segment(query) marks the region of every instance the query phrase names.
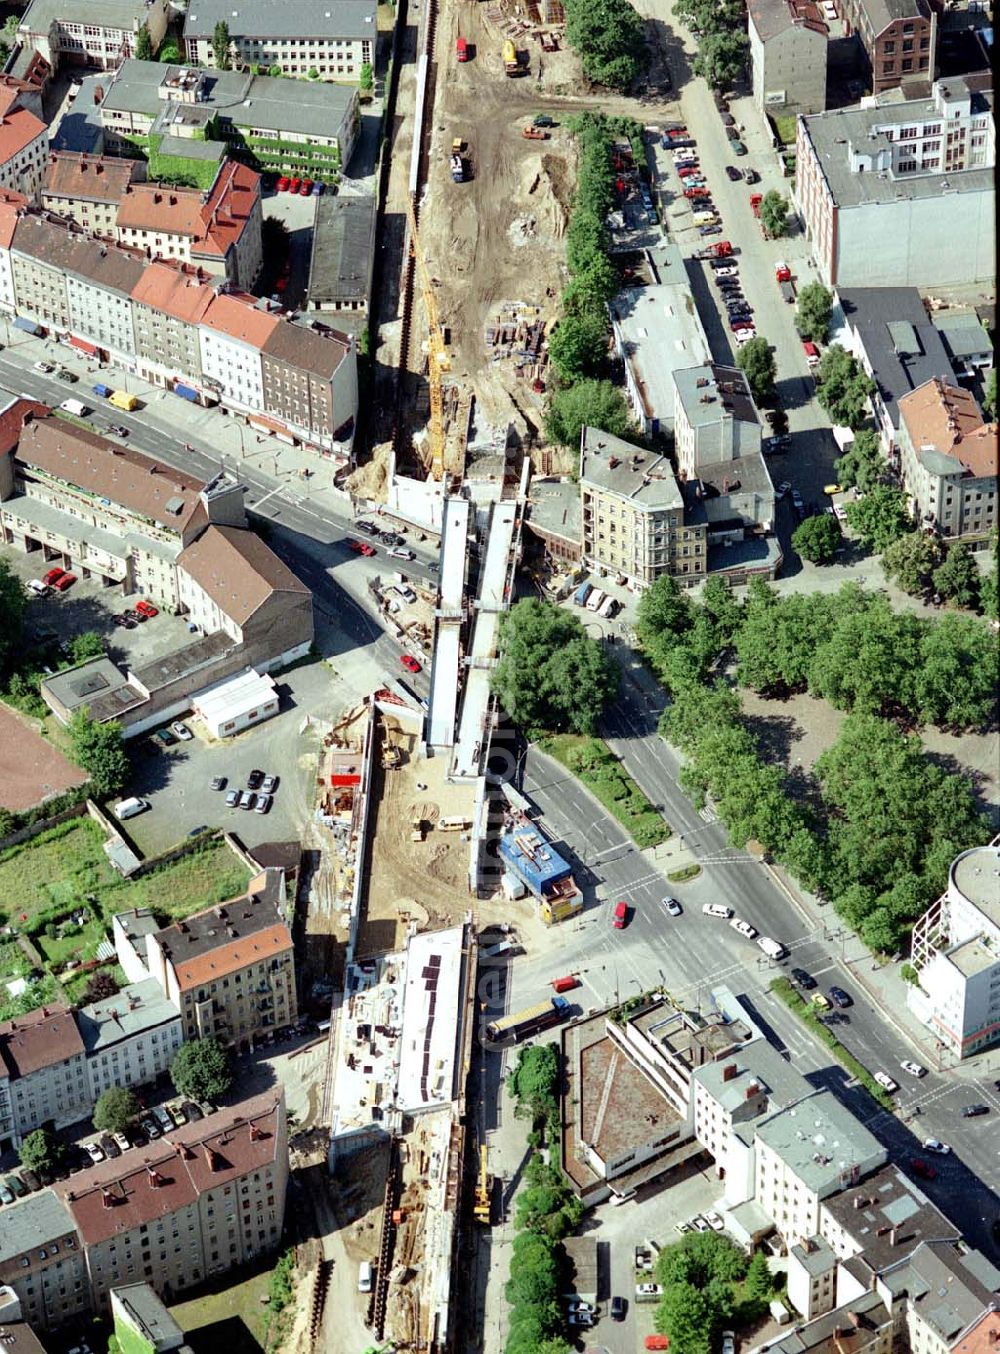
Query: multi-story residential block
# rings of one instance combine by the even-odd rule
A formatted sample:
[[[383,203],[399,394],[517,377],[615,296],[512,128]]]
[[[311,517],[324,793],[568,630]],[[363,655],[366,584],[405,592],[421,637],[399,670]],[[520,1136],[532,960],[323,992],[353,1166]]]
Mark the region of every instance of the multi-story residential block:
[[[144,1280],[168,1300],[184,1290],[275,1250],[281,1239],[289,1170],[286,1116],[283,1091],[264,1093],[175,1130],[168,1141],[153,1142],[139,1154],[127,1153],[78,1174],[36,1198],[49,1198],[69,1216],[77,1250],[83,1253],[86,1305],[97,1314],[109,1312],[111,1289]]]
[[[754,101],[761,111],[770,110],[784,114],[821,112],[825,107],[829,33],[819,5],[812,0],[750,0],[748,7],[748,27]]]
[[[709,363],[675,373],[675,442],[679,473],[685,478],[694,478],[703,467],[738,461],[761,454],[761,424],[745,375],[738,368]]]
[[[199,327],[216,294],[215,289],[201,280],[200,273],[180,263],[155,262],[148,265],[131,293],[133,315],[137,375],[159,387],[172,387],[181,372],[205,400],[217,401],[218,396],[202,387],[201,349]]]
[[[207,196],[195,189],[173,188],[154,183],[128,183],[119,204],[115,227],[116,238],[121,245],[146,252],[148,257],[176,259],[203,269],[211,275],[223,276],[235,287],[247,289],[255,282],[262,263],[260,174],[235,161],[223,162]]]
[[[23,1319],[36,1329],[42,1331],[83,1318],[90,1308],[89,1286],[84,1254],[74,1221],[62,1200],[51,1190],[45,1189],[5,1207],[0,1213],[0,1281],[16,1295]]]
[[[16,1146],[30,1132],[49,1121],[59,1127],[73,1123],[87,1115],[92,1104],[87,1076],[86,1051],[72,1012],[64,1004],[41,1008],[0,1024],[0,1069],[9,1081],[9,1097],[13,1115],[12,1134]]]
[[[16,298],[12,263],[10,252],[19,215],[22,209],[29,205],[24,195],[0,188],[0,312],[9,317],[16,315]]]
[[[144,161],[62,152],[49,154],[41,187],[41,204],[44,209],[68,218],[90,234],[114,239],[118,207],[128,187],[145,179],[146,168]]]
[[[0,188],[20,193],[32,200],[37,200],[43,178],[48,150],[48,128],[44,121],[25,105],[24,97],[16,82],[0,83]]]
[[[305,436],[307,428],[324,447],[348,440],[353,436],[353,421],[358,399],[356,366],[344,360],[352,344],[350,337],[339,330],[275,325],[262,346],[263,406],[285,426]],[[207,323],[213,323],[211,311]]]
[[[36,215],[18,212],[9,254],[15,295],[15,308],[17,313],[31,319],[45,327],[68,332],[71,325],[66,276],[61,263],[55,260],[55,252],[62,240],[45,219]]]
[[[914,925],[911,958],[919,979],[907,993],[907,1005],[926,1024],[954,1060],[968,1057],[1000,1041],[1000,900],[996,886],[1000,864],[1000,841],[961,853],[951,865],[946,893]]]
[[[936,43],[936,15],[933,7],[925,0],[844,0],[839,9],[846,35],[857,34],[867,60],[872,87],[876,94],[915,79],[930,79],[934,76]]]
[[[755,1126],[755,1201],[773,1221],[788,1244],[812,1236],[818,1230],[820,1204],[826,1198],[868,1176],[887,1161],[888,1151],[829,1091],[823,1091],[780,1110]]]
[[[583,557],[591,567],[604,568],[627,579],[634,587],[646,587],[665,574],[697,581],[705,576],[706,536],[704,524],[685,525],[684,501],[668,457],[646,451],[601,431],[584,426],[581,436],[580,480],[583,528]]]
[[[331,6],[327,0],[304,0],[292,9],[269,0],[243,0],[237,10],[221,0],[199,0],[189,6],[183,29],[186,57],[190,63],[209,67],[217,65],[212,42],[217,22],[225,21],[229,29],[231,58],[234,64],[269,68],[278,66],[283,76],[306,77],[357,82],[364,64],[374,65],[377,34],[375,0],[338,0]]]
[[[919,293],[915,288],[840,288],[838,295],[847,331],[845,345],[877,385],[871,402],[884,450],[894,465],[898,465],[899,445],[899,399],[931,378],[950,374],[950,361],[940,335],[928,317]]]
[[[218,136],[231,148],[251,157],[255,168],[295,172],[321,180],[348,163],[356,138],[360,119],[357,90],[316,80],[296,86],[293,99],[284,80],[235,70],[222,72],[133,60],[123,61],[103,92],[99,113],[106,147],[119,152],[128,147],[127,137],[160,133],[184,139]]]
[[[18,39],[24,48],[35,51],[52,70],[58,70],[62,64],[113,69],[124,59],[134,56],[136,40],[141,29],[147,29],[155,51],[166,34],[169,6],[166,0],[71,0],[32,0],[18,26]]]
[[[824,283],[838,287],[960,285],[993,279],[995,202],[992,171],[996,160],[990,76],[968,75],[935,82],[930,97],[903,101],[868,101],[870,105],[798,118],[795,198]]]
[[[972,393],[943,379],[934,378],[900,399],[900,465],[903,483],[911,499],[911,508],[920,523],[951,539],[986,537],[997,525],[998,424],[985,422]]]
[[[115,996],[80,1008],[76,1020],[86,1055],[90,1100],[94,1103],[111,1086],[137,1086],[154,1081],[169,1070],[170,1063],[183,1041],[180,1010],[167,999],[154,978],[122,988]]]
[[[261,1034],[291,1024],[298,1015],[292,938],[285,917],[285,887],[283,870],[267,869],[252,880],[245,895],[145,936],[145,955],[135,953],[169,999],[181,1009],[185,1039],[214,1037],[241,1050],[251,1046]],[[116,950],[129,944],[127,926],[115,926]]]
[[[202,377],[206,384],[215,389],[224,403],[240,410],[261,410],[265,407],[262,354],[265,346],[280,322],[276,316],[229,295],[217,295],[212,300],[199,327]]]

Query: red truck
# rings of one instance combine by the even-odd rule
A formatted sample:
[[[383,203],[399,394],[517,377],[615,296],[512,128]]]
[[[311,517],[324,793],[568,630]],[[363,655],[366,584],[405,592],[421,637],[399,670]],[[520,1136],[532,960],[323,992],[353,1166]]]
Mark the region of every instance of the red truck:
[[[467,40],[462,36],[458,36],[456,42],[456,52],[458,63],[466,63],[469,59],[469,50]]]
[[[707,246],[695,253],[694,257],[697,259],[707,259],[728,257],[733,254],[733,246],[729,241],[723,240]]]
[[[760,212],[760,207],[762,200],[762,194],[758,193],[755,193],[750,195],[750,203],[753,214],[755,218],[759,218]]]

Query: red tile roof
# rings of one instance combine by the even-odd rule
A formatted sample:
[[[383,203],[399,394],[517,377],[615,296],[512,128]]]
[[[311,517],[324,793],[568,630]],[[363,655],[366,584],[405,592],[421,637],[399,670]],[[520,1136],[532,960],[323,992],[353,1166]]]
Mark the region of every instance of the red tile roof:
[[[899,399],[899,410],[916,451],[928,446],[939,453],[954,458],[976,477],[997,476],[998,470],[997,425],[985,423],[975,399],[971,393],[940,378],[934,378]]]
[[[247,937],[232,940],[192,959],[184,960],[175,955],[172,961],[180,990],[185,991],[240,970],[251,965],[291,950],[292,944],[290,932],[284,923],[278,923]]]
[[[52,1187],[68,1208],[85,1246],[94,1245],[195,1203],[200,1195],[274,1163],[284,1129],[285,1112],[283,1091],[270,1091],[167,1134],[164,1139],[96,1166]]]
[[[43,196],[105,202],[116,202],[122,197],[127,187],[144,168],[140,161],[54,151],[50,156],[41,190]]]
[[[84,1045],[72,1013],[66,1005],[54,1005],[40,1008],[0,1024],[0,1055],[12,1080],[84,1053]]]
[[[46,125],[32,113],[23,108],[12,108],[11,104],[18,98],[18,92],[3,88],[0,92],[0,166],[5,165],[21,151],[45,132]]]
[[[215,296],[203,322],[207,327],[259,349],[263,349],[273,331],[282,321],[249,303],[228,295]]]
[[[225,161],[207,198],[196,189],[172,188],[157,183],[133,184],[126,188],[117,213],[117,228],[152,231],[189,237],[196,252],[223,258],[239,240],[259,198],[261,177],[254,171],[236,161]]]
[[[9,249],[13,241],[15,229],[19,212],[28,205],[28,199],[21,194],[9,189],[0,189],[0,246]]]
[[[216,293],[213,285],[198,276],[198,272],[179,261],[156,261],[147,265],[141,278],[131,293],[133,300],[144,303],[175,318],[190,324],[197,324],[201,322]]]
[[[46,416],[50,413],[49,407],[36,401],[15,397],[0,411],[0,455],[5,455],[16,449],[27,417],[36,418]]]

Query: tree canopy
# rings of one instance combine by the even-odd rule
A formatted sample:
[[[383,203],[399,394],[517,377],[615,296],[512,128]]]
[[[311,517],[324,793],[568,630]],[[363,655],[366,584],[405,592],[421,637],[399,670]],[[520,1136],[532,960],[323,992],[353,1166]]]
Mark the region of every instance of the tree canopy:
[[[842,542],[842,535],[836,517],[828,512],[808,517],[797,527],[792,536],[792,544],[797,553],[810,562],[818,564],[826,564],[832,561]]]
[[[550,361],[561,383],[568,385],[583,378],[599,376],[607,364],[608,352],[608,320],[602,308],[594,306],[587,310],[574,311],[564,315],[549,336],[548,343]],[[588,269],[580,278],[597,277],[596,271]]]
[[[983,400],[983,411],[987,418],[992,421],[996,419],[997,396],[997,374],[994,366],[989,372],[985,384]]]
[[[693,73],[703,78],[715,89],[724,89],[736,82],[743,73],[748,57],[748,41],[745,33],[738,28],[710,30],[699,39],[698,52],[692,64]]]
[[[143,61],[153,60],[155,55],[152,40],[147,27],[144,23],[136,34],[135,47],[135,59]]]
[[[867,493],[882,481],[887,469],[887,462],[882,452],[878,434],[870,429],[860,429],[855,432],[854,440],[845,453],[834,462],[834,473],[838,482],[845,488],[857,487],[862,493]]]
[[[934,572],[942,560],[942,549],[935,537],[923,531],[911,531],[889,543],[884,550],[882,562],[885,575],[895,582],[900,589],[912,596],[923,594],[930,585]]]
[[[116,721],[101,724],[91,720],[88,708],[82,707],[72,714],[68,728],[73,758],[89,775],[98,795],[105,797],[118,792],[124,786],[130,771],[128,758],[125,750],[122,726]]]
[[[627,0],[565,0],[566,38],[580,56],[584,72],[589,80],[619,91],[625,90],[645,67],[648,58],[643,20]]]
[[[771,189],[764,193],[759,208],[759,217],[762,227],[771,238],[779,238],[785,235],[787,227],[787,216],[789,208],[788,200],[775,190]]]
[[[868,402],[875,391],[875,384],[853,357],[840,344],[832,344],[824,353],[816,370],[817,400],[835,424],[859,430],[868,417]]]
[[[818,343],[826,343],[832,314],[833,294],[820,282],[810,282],[799,290],[796,312],[796,326],[803,339]]]
[[[121,1086],[112,1086],[99,1097],[95,1105],[93,1116],[94,1127],[98,1132],[121,1133],[137,1115],[140,1108],[138,1099],[131,1089]]]
[[[546,432],[550,440],[570,448],[579,449],[582,429],[589,426],[619,437],[627,436],[631,426],[631,419],[628,407],[620,390],[607,380],[584,379],[569,387],[554,392],[545,420]]]
[[[902,491],[887,485],[879,484],[869,491],[862,500],[846,504],[846,514],[848,523],[857,533],[864,543],[876,552],[882,552],[897,539],[913,530],[914,524],[910,513],[906,494]]]
[[[59,1162],[61,1155],[61,1146],[47,1129],[37,1129],[26,1135],[18,1150],[19,1159],[22,1167],[37,1172],[51,1171]]]
[[[748,1259],[729,1238],[714,1232],[686,1234],[682,1241],[663,1248],[656,1263],[656,1281],[665,1288],[654,1317],[655,1329],[669,1338],[671,1354],[709,1354],[717,1347],[720,1331],[732,1319],[735,1309],[734,1285],[747,1274]]]
[[[954,601],[957,606],[974,611],[980,605],[983,580],[970,548],[965,542],[956,542],[949,547],[944,558],[933,572],[932,581],[935,591],[943,597]]]
[[[213,55],[216,67],[220,70],[229,70],[231,66],[231,37],[228,23],[224,20],[219,20],[214,27],[212,41]]]
[[[534,599],[523,599],[502,619],[500,641],[501,656],[493,677],[493,687],[511,718],[532,737],[544,732],[593,733],[601,712],[617,693],[619,670],[596,639],[589,637],[576,616],[550,603]]]
[[[184,1043],[175,1056],[170,1068],[171,1079],[178,1093],[196,1101],[215,1101],[226,1093],[232,1084],[233,1074],[228,1054],[215,1038],[204,1038]]]
[[[775,358],[768,340],[760,335],[755,335],[737,351],[736,363],[746,376],[753,398],[758,404],[767,403],[773,395],[775,379],[777,370]]]

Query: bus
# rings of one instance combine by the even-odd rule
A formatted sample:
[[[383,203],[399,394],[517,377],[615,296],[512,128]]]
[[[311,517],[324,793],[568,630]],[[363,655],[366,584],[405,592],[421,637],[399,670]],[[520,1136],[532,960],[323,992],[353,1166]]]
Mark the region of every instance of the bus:
[[[487,1039],[494,1043],[509,1042],[517,1043],[556,1024],[567,1017],[569,1010],[569,1004],[564,997],[554,996],[529,1008],[488,1023],[486,1030]]]

